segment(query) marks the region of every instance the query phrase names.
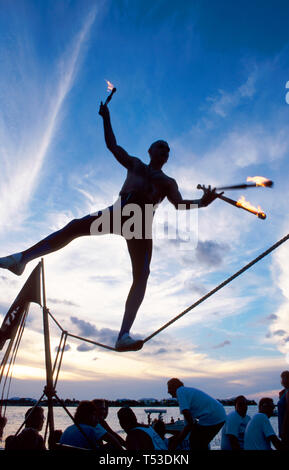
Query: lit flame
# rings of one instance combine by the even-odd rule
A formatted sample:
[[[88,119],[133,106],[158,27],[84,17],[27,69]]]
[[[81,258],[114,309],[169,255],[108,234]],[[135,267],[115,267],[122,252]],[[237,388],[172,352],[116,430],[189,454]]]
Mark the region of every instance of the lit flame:
[[[236,205],[245,209],[254,214],[260,218],[266,218],[266,214],[263,211],[259,205],[257,208],[253,206],[250,202],[246,200],[244,196],[241,196],[236,203]]]
[[[106,80],[105,80],[107,84],[107,92],[109,92],[113,90],[114,86],[110,81]]]
[[[265,187],[272,184],[272,182],[268,179],[264,177],[258,176],[252,177],[248,176],[250,177],[247,177],[247,182],[253,182],[257,185],[255,186],[261,186]]]

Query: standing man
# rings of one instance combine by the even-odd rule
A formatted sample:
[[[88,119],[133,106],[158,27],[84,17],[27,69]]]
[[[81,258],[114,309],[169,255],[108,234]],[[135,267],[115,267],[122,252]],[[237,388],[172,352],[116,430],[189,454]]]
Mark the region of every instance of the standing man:
[[[226,419],[226,414],[222,404],[204,392],[198,389],[190,387],[185,387],[183,383],[177,378],[173,378],[168,381],[168,392],[173,398],[177,398],[180,410],[184,416],[186,424],[182,431],[177,437],[175,441],[175,447],[182,441],[190,431],[190,450],[208,450],[210,442],[220,430],[224,424]]]
[[[250,418],[247,414],[248,405],[247,400],[244,396],[241,395],[235,398],[235,410],[231,412],[227,415],[226,422],[222,429],[221,450],[242,450],[244,447],[244,438],[245,430],[250,420]]]
[[[259,413],[255,414],[253,418],[250,421],[245,431],[244,446],[244,450],[272,450],[271,443],[278,450],[283,450],[284,448],[283,444],[278,438],[275,433],[269,420],[273,413],[275,406],[271,398],[263,397],[259,402]]]
[[[277,405],[278,407],[278,420],[279,436],[284,444],[289,445],[289,371],[286,370],[281,373],[281,385],[283,386],[283,390],[280,391],[279,396],[279,400]]]
[[[156,207],[166,198],[178,209],[190,209],[194,207],[207,207],[217,196],[214,188],[202,186],[204,193],[202,199],[188,200],[182,198],[175,180],[164,173],[162,168],[169,158],[170,149],[166,141],[159,140],[151,144],[148,151],[151,163],[145,164],[139,159],[128,154],[123,148],[118,145],[111,125],[109,109],[106,105],[101,103],[99,113],[103,119],[105,144],[119,163],[127,169],[127,177],[119,194],[119,198],[116,203],[104,210],[90,214],[80,219],[74,219],[59,231],[55,232],[31,247],[21,252],[0,258],[0,267],[7,269],[18,275],[22,274],[27,263],[35,259],[61,249],[77,237],[92,235],[109,234],[113,233],[123,236],[126,240],[128,252],[131,258],[133,281],[125,305],[125,310],[121,327],[115,347],[119,351],[140,350],[143,345],[143,341],[133,339],[129,334],[139,308],[143,300],[150,271],[150,265],[152,253],[152,225],[153,217]],[[136,219],[134,217],[134,232],[132,234],[130,221],[132,211],[135,211]]]

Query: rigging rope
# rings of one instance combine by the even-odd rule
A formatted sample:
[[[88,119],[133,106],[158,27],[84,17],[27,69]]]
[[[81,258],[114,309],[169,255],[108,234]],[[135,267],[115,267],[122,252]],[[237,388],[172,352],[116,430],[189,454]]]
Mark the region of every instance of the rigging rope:
[[[12,353],[10,359],[10,360],[5,376],[2,388],[1,398],[0,403],[1,403],[0,408],[0,416],[6,416],[7,401],[9,394],[10,390],[13,371],[14,366],[17,354],[22,337],[24,331],[26,319],[28,313],[29,307],[29,303],[25,308],[18,330],[17,329],[11,339],[8,347],[1,364],[1,380],[3,376],[5,369],[7,365],[11,349],[12,349]],[[4,399],[4,395],[7,382],[8,384],[6,396],[6,400]],[[1,412],[4,405],[4,413]],[[3,405],[4,400],[5,404]]]
[[[257,257],[234,274],[228,278],[216,287],[202,297],[178,315],[169,321],[164,325],[142,341],[145,343],[147,342],[166,328],[176,321],[203,302],[232,281],[255,264],[274,250],[289,239],[289,234],[281,239],[264,252]]]
[[[189,312],[195,308],[218,291],[224,287],[243,273],[249,269],[255,264],[265,257],[289,239],[289,233],[281,239],[242,268],[221,283],[187,308],[143,340],[143,343],[145,343],[152,339],[155,336]],[[72,334],[67,332],[67,336],[87,342],[106,349],[114,351],[118,351],[116,349],[110,346]],[[62,331],[64,331],[63,329],[49,311],[48,312],[51,317]]]

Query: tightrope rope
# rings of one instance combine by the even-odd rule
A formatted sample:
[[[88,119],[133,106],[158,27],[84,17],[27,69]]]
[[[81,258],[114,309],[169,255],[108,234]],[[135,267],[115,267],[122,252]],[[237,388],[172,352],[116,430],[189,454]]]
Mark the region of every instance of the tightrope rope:
[[[197,301],[187,308],[182,312],[153,333],[151,335],[144,339],[143,343],[147,342],[162,331],[193,309],[210,297],[244,272],[250,268],[255,264],[274,250],[289,239],[289,234],[281,239],[264,252],[227,279],[220,284],[202,297]]]

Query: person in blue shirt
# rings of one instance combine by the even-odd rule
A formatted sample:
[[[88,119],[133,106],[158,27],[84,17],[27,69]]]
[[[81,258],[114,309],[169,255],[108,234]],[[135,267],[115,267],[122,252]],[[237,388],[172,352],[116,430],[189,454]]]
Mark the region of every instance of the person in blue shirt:
[[[259,412],[255,414],[248,424],[245,431],[244,444],[244,450],[251,450],[257,451],[259,450],[263,451],[272,450],[271,443],[278,450],[284,450],[284,446],[281,440],[278,439],[272,426],[270,422],[270,417],[272,417],[275,406],[272,399],[268,397],[264,397],[260,399],[258,408]]]
[[[244,438],[245,430],[250,420],[250,418],[247,414],[248,405],[247,400],[242,394],[235,399],[235,410],[230,412],[227,416],[225,424],[222,429],[221,446],[221,450],[240,450],[244,448]]]
[[[61,437],[60,444],[87,449],[95,450],[100,448],[101,439],[107,441],[116,449],[122,450],[122,448],[116,439],[107,432],[98,422],[98,417],[96,408],[93,402],[86,400],[79,402],[74,418],[75,423],[72,425],[66,428]]]
[[[117,414],[119,421],[120,425],[127,435],[126,440],[126,446],[127,450],[132,451],[144,451],[167,450],[167,444],[165,440],[150,426],[145,425],[141,423],[138,423],[136,415],[130,407],[123,407],[119,409]]]

